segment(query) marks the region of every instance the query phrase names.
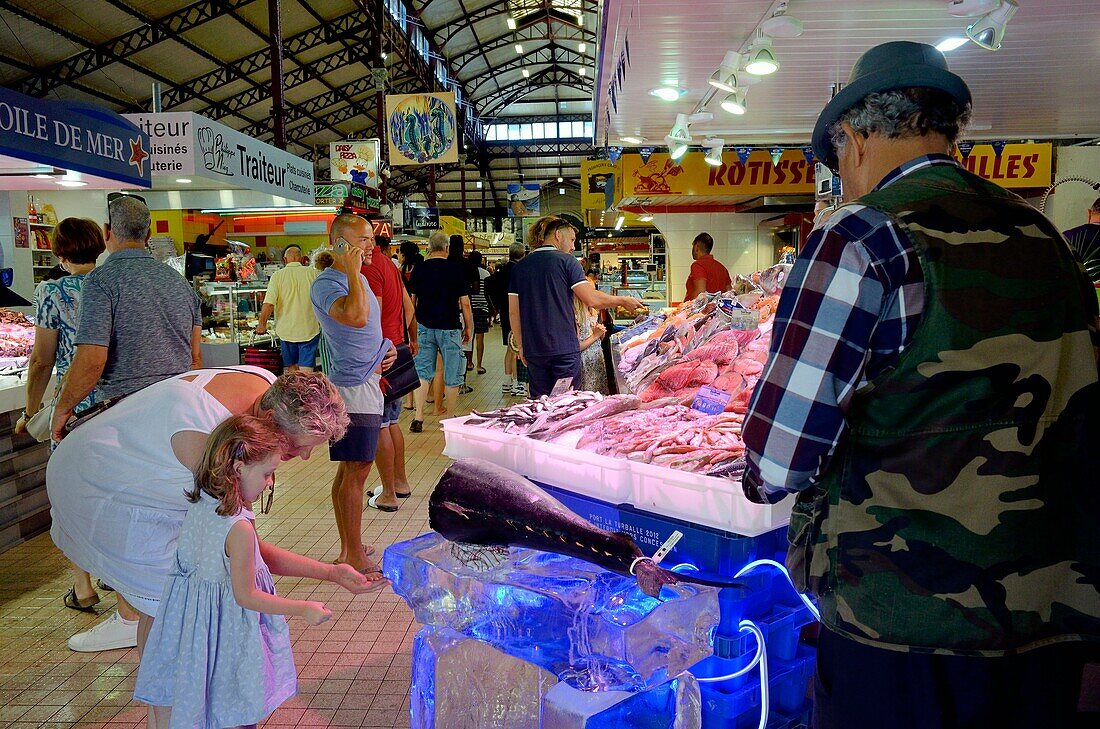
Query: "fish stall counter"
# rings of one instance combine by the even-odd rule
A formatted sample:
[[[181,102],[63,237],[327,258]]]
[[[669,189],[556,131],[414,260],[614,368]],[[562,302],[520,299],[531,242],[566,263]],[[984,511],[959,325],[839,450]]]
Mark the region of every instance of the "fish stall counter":
[[[0,373],[0,553],[50,528],[49,506],[45,485],[45,467],[50,453],[48,443],[39,443],[28,435],[14,433],[14,427],[26,405],[26,368],[20,368]],[[57,376],[52,376],[47,386],[46,393],[53,393]]]

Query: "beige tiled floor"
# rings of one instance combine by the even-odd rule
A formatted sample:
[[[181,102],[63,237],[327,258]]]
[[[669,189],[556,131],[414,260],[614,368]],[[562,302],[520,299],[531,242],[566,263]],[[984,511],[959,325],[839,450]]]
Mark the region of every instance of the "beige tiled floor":
[[[64,608],[61,598],[69,584],[68,565],[45,533],[0,555],[0,727],[144,726],[146,709],[131,699],[137,665],[134,649],[90,654],[73,653],[67,649],[66,638],[95,624],[115,606],[113,596],[106,592],[95,616]],[[310,628],[297,619],[290,622],[299,677],[299,696],[284,705],[266,722],[267,726],[321,726],[408,727],[411,642],[419,627],[406,605],[390,589],[354,597],[330,584],[281,577],[275,581],[281,595],[324,600],[335,616],[326,624]],[[320,448],[307,463],[298,460],[285,464],[277,474],[278,488],[271,514],[259,517],[257,525],[263,539],[320,560],[331,560],[338,554],[338,540],[331,509],[330,486],[335,467]],[[443,441],[437,418],[428,417],[422,434],[409,434],[410,411],[402,416],[408,450],[406,462],[414,493],[395,514],[364,510],[363,536],[382,552],[387,545],[427,532],[427,496],[448,459],[442,455]],[[459,411],[501,405],[502,357],[499,328],[486,335],[485,375],[470,374],[468,379],[475,392],[459,399]]]

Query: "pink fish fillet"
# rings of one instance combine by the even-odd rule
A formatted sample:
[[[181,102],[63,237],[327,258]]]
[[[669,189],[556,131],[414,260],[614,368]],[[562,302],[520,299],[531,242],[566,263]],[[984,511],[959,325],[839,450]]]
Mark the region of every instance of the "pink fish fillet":
[[[658,375],[656,381],[666,388],[675,392],[693,386],[699,386],[711,383],[717,377],[719,370],[718,365],[711,361],[695,361],[685,360],[669,368]]]

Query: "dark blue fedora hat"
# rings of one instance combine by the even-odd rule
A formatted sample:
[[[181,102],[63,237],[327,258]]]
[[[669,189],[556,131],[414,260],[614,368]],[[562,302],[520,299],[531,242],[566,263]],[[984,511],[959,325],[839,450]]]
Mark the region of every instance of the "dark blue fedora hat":
[[[938,89],[950,95],[963,107],[971,102],[970,90],[962,78],[949,71],[944,54],[931,45],[907,41],[893,41],[876,46],[868,50],[856,61],[846,85],[827,105],[816,122],[812,139],[813,150],[816,158],[835,170],[838,162],[829,137],[829,130],[844,114],[868,95],[897,89],[921,87]]]

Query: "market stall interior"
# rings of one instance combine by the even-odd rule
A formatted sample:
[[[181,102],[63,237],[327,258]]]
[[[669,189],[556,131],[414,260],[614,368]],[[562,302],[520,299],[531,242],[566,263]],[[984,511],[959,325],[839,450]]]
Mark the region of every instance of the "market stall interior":
[[[1088,209],[1100,200],[1100,98],[1085,82],[1100,62],[1100,4],[1093,0],[492,0],[237,0],[230,3],[0,0],[0,219],[1,293],[17,296],[0,311],[0,637],[11,649],[0,657],[0,722],[15,726],[139,724],[146,707],[131,699],[138,659],[133,649],[74,655],[64,641],[108,614],[68,610],[60,597],[72,585],[64,558],[50,542],[45,477],[49,447],[16,432],[35,330],[35,292],[58,265],[49,234],[65,216],[103,220],[107,192],[140,193],[152,211],[151,251],[190,281],[202,299],[204,365],[283,367],[275,334],[255,335],[270,279],[293,244],[315,263],[334,252],[328,226],[341,210],[366,216],[374,232],[428,255],[427,238],[439,229],[483,256],[487,302],[520,247],[536,257],[532,226],[542,215],[562,216],[577,229],[573,257],[596,290],[643,301],[648,312],[575,306],[578,331],[595,331],[607,392],[578,390],[565,377],[550,397],[519,398],[528,370],[503,332],[507,311],[491,311],[483,374],[470,367],[456,411],[407,434],[405,456],[412,493],[394,513],[365,508],[362,529],[393,589],[354,597],[295,578],[274,580],[281,595],[327,603],[334,619],[319,626],[291,620],[300,694],[273,712],[268,726],[792,728],[811,724],[820,606],[798,589],[783,563],[794,498],[754,504],[744,494],[746,412],[766,367],[782,289],[817,224],[844,199],[842,183],[810,147],[816,119],[867,49],[896,39],[935,45],[973,92],[974,115],[952,154],[966,169],[1023,197],[1064,231],[1090,223]],[[331,564],[340,541],[328,489],[338,465],[318,449],[310,459],[280,465],[275,506],[255,522],[263,538]],[[1100,236],[1075,238],[1078,255],[1095,278]],[[1100,711],[1095,678],[1081,707]]]

